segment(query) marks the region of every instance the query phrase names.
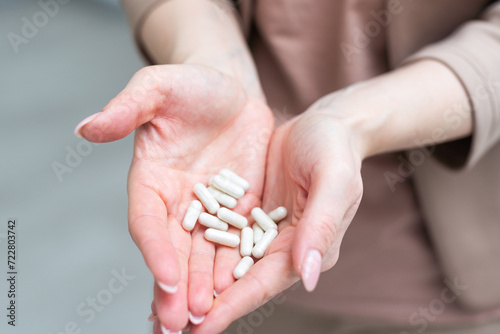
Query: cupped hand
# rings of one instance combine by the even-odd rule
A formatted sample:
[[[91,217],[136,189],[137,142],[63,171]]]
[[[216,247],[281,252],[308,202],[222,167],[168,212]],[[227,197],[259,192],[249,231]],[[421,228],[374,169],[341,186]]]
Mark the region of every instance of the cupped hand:
[[[362,182],[360,172],[362,158],[359,153],[358,143],[349,126],[341,119],[336,119],[318,103],[305,113],[289,121],[276,130],[271,140],[268,156],[265,188],[263,198],[263,207],[266,212],[284,204],[290,213],[285,220],[279,224],[279,233],[266,252],[265,256],[260,260],[240,279],[228,288],[216,299],[212,308],[203,323],[191,331],[196,334],[221,332],[233,321],[255,309],[301,278],[307,291],[312,291],[316,286],[320,273],[334,266],[339,256],[339,251],[342,239],[359,205],[362,195]]]
[[[260,98],[247,95],[237,80],[208,67],[189,65],[161,65],[141,69],[131,80],[127,87],[99,113],[81,122],[75,132],[92,142],[107,142],[121,139],[136,129],[133,158],[128,179],[129,205],[129,229],[132,237],[142,254],[155,279],[155,312],[164,328],[176,332],[188,324],[188,310],[194,316],[203,316],[212,308],[214,287],[222,290],[233,282],[226,273],[231,273],[236,256],[223,256],[226,247],[220,247],[216,252],[222,254],[215,268],[222,273],[220,280],[214,282],[214,266],[216,247],[203,238],[203,230],[198,226],[190,233],[184,230],[181,224],[189,203],[194,199],[193,185],[198,182],[207,183],[208,179],[222,168],[229,168],[248,180],[252,184],[246,196],[239,201],[236,211],[247,214],[251,208],[260,204],[263,188],[266,155],[273,126],[272,114]],[[159,333],[159,322],[154,329]]]

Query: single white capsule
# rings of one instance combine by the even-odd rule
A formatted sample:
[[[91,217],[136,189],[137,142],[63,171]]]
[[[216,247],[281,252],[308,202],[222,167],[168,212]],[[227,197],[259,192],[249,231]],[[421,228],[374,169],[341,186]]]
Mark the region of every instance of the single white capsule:
[[[249,256],[244,256],[239,262],[233,271],[233,275],[235,279],[238,279],[242,277],[251,267],[254,263],[254,260]]]
[[[212,194],[219,204],[220,204],[231,209],[237,206],[237,201],[234,197],[230,196],[223,192],[211,186],[210,186],[206,189]]]
[[[233,248],[239,245],[240,241],[240,239],[237,235],[227,232],[211,228],[208,228],[205,232],[204,237],[209,241],[227,246]]]
[[[248,220],[243,216],[235,212],[223,207],[218,210],[217,214],[218,218],[227,223],[239,229],[242,229],[248,225]]]
[[[245,192],[243,188],[232,182],[231,182],[229,178],[226,178],[220,175],[216,175],[215,177],[214,175],[212,182],[212,186],[221,191],[237,199],[241,198],[244,194]]]
[[[256,244],[261,238],[264,233],[264,232],[260,226],[256,223],[254,223],[252,227],[253,229],[253,234],[254,244]]]
[[[256,207],[252,209],[251,214],[252,216],[259,225],[264,231],[268,231],[270,229],[277,229],[277,225],[276,224],[272,219],[268,217],[264,211],[260,208]]]
[[[202,209],[202,205],[200,201],[196,200],[193,200],[188,207],[182,223],[183,228],[187,231],[191,231],[194,227],[198,218],[200,215]]]
[[[267,214],[269,218],[270,218],[275,222],[277,223],[282,220],[287,216],[287,210],[285,207],[281,206],[280,206]]]
[[[231,182],[235,183],[246,191],[249,189],[249,182],[244,179],[235,173],[226,168],[221,170],[220,171],[220,175],[224,177],[229,178]]]
[[[222,221],[218,218],[217,217],[204,212],[202,213],[201,213],[198,219],[199,223],[204,226],[211,228],[217,229],[223,231],[227,231],[228,229],[228,224]]]
[[[199,183],[197,183],[194,187],[194,192],[208,212],[215,214],[221,206],[219,204],[214,197],[207,189],[203,184]]]
[[[278,233],[279,232],[275,229],[268,229],[254,247],[252,251],[252,255],[256,258],[262,258],[266,250],[270,244],[276,237]]]
[[[253,244],[253,229],[250,227],[246,227],[242,229],[241,234],[240,252],[241,256],[250,256],[252,252]]]

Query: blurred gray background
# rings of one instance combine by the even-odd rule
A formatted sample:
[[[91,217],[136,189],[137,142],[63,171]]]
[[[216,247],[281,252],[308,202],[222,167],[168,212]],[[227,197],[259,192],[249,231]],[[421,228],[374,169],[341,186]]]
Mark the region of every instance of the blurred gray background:
[[[125,17],[117,1],[59,0],[58,8],[44,9],[38,1],[0,0],[0,256],[0,333],[52,334],[69,333],[151,333],[151,325],[147,322],[152,298],[152,278],[128,233],[126,179],[132,153],[132,135],[118,142],[98,145],[91,145],[73,135],[73,129],[81,119],[98,111],[123,88],[131,77],[143,64],[132,42]],[[7,325],[8,287],[6,278],[7,268],[7,223],[9,218],[17,218],[17,319],[15,327]],[[23,28],[27,21],[37,29]]]

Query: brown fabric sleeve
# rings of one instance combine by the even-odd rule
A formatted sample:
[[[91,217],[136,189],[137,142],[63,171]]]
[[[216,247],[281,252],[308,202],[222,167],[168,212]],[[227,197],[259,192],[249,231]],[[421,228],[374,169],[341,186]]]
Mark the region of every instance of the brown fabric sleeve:
[[[405,60],[402,64],[422,59],[434,59],[441,62],[450,68],[457,76],[466,90],[472,106],[474,127],[472,137],[438,145],[435,152],[438,160],[453,168],[471,168],[500,140],[500,1],[497,1],[486,10],[480,19],[468,22],[463,25],[449,37],[437,43],[427,46]],[[459,120],[450,118],[450,122]]]

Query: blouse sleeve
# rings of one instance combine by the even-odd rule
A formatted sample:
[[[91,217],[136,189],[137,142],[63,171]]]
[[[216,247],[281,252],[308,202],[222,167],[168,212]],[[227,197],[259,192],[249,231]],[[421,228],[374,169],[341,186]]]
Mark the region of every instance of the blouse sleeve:
[[[454,33],[444,40],[425,47],[404,61],[406,63],[421,59],[433,59],[441,62],[450,68],[460,80],[466,91],[473,110],[473,117],[474,129],[471,137],[439,145],[435,148],[436,158],[450,167],[455,168],[471,168],[500,140],[500,1],[497,1],[484,12],[479,19],[470,21],[459,27]],[[458,111],[454,117],[449,117],[449,122],[459,122]]]

